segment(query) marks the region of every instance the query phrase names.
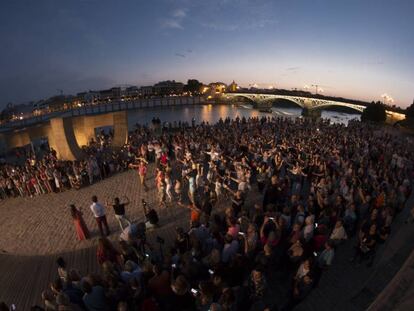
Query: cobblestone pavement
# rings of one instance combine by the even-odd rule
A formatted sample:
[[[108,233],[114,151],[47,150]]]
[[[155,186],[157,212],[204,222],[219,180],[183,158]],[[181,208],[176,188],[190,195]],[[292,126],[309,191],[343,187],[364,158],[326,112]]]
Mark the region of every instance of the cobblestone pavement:
[[[148,241],[155,246],[155,239],[157,235],[164,238],[167,245],[171,243],[175,237],[175,226],[189,227],[189,209],[177,206],[169,206],[161,209],[157,207],[155,185],[153,181],[154,167],[149,167],[147,183],[151,189],[147,192],[141,191],[136,171],[131,170],[114,176],[82,189],[44,195],[38,197],[9,199],[0,203],[0,301],[4,300],[8,304],[14,303],[18,310],[29,310],[32,305],[41,303],[40,299],[41,293],[56,276],[56,266],[55,261],[58,256],[63,256],[70,266],[80,270],[82,274],[97,272],[99,268],[96,261],[96,247],[99,234],[98,228],[89,207],[91,202],[91,196],[96,194],[101,203],[113,199],[116,195],[122,199],[125,195],[132,201],[126,208],[127,215],[131,221],[143,221],[144,217],[141,201],[144,197],[150,206],[155,206],[160,217],[160,227],[155,231],[148,232]],[[77,241],[75,231],[68,205],[72,203],[82,208],[86,224],[91,232],[92,238],[86,241]],[[112,209],[107,211],[107,218],[111,233],[110,239],[117,240],[121,231]]]
[[[46,255],[55,254],[71,250],[80,250],[95,245],[99,234],[97,226],[89,207],[91,203],[91,196],[97,194],[99,202],[104,203],[107,199],[111,202],[116,195],[122,199],[126,195],[132,202],[126,207],[127,215],[132,221],[140,221],[144,219],[141,201],[143,197],[151,205],[155,206],[155,186],[150,177],[147,183],[152,189],[147,192],[141,191],[136,171],[127,171],[82,189],[44,195],[32,198],[22,198],[10,199],[0,203],[0,252],[17,255]],[[77,241],[74,226],[70,215],[69,206],[71,202],[82,209],[85,221],[92,235],[92,239],[88,241]],[[186,208],[172,206],[159,210],[161,225],[160,234],[173,225],[181,224],[185,220]],[[120,232],[120,227],[111,208],[107,212],[108,223],[112,233],[111,237],[116,238]]]

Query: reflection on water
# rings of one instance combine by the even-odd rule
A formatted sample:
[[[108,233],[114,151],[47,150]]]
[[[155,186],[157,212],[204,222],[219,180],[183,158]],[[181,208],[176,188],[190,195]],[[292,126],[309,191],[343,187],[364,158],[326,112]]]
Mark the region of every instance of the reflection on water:
[[[204,121],[212,124],[217,122],[220,118],[224,119],[228,117],[233,119],[237,117],[242,118],[269,116],[299,117],[301,114],[301,108],[272,108],[273,113],[269,113],[261,112],[249,105],[245,105],[241,106],[237,105],[213,105],[203,105],[180,107],[170,107],[148,108],[132,111],[128,111],[129,128],[133,128],[136,123],[141,124],[149,124],[153,117],[158,117],[163,122],[170,122],[179,121],[191,123],[192,119],[195,119],[197,123]],[[329,111],[322,111],[322,118],[327,118],[331,120],[331,122],[347,124],[349,120],[356,119],[360,119],[360,115]]]
[[[340,123],[347,124],[350,120],[354,120],[355,119],[360,120],[360,114],[354,114],[330,111],[322,111],[321,117],[324,118],[330,119],[332,123]]]

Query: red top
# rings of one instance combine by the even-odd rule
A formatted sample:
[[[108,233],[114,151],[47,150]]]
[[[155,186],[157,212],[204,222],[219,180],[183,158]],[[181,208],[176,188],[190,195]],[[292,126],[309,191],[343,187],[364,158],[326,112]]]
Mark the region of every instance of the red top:
[[[326,235],[318,234],[313,237],[313,244],[312,242],[313,250],[316,251],[321,251],[325,244],[328,239],[328,236]]]
[[[168,158],[166,153],[164,153],[161,155],[160,162],[161,164],[166,165],[168,161]]]
[[[139,175],[146,175],[147,171],[147,168],[145,164],[140,164],[138,168],[138,171]]]

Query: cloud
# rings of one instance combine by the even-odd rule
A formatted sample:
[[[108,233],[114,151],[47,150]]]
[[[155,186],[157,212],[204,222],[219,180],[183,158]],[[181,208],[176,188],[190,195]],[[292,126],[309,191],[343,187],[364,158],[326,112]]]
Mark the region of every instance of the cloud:
[[[186,17],[187,13],[186,14],[186,9],[178,9],[174,10],[171,14],[173,17],[178,18],[182,18]]]
[[[187,57],[183,54],[179,53],[175,53],[175,56],[183,58]]]
[[[387,93],[383,93],[381,96],[381,98],[383,98],[384,103],[387,104],[392,103],[390,104],[394,103],[394,99],[388,94]]]
[[[288,71],[296,71],[300,69],[300,67],[289,67],[285,69]]]
[[[165,19],[161,21],[161,26],[162,28],[179,29],[183,29],[183,26],[181,25],[181,21],[176,20],[172,19]]]
[[[247,23],[246,28],[249,29],[254,29],[263,28],[277,23],[278,22],[276,19],[272,18],[268,18],[266,19],[262,18],[262,19],[253,20],[249,23]]]
[[[162,19],[161,20],[161,26],[162,28],[175,29],[184,29],[183,25],[182,24],[187,15],[187,9],[183,8],[179,9],[176,9],[170,12],[169,17]]]
[[[242,22],[228,23],[230,22],[202,22],[201,25],[203,27],[218,31],[226,31],[247,30],[251,30],[263,28],[270,25],[278,23],[276,19],[263,19],[259,20],[252,19]]]

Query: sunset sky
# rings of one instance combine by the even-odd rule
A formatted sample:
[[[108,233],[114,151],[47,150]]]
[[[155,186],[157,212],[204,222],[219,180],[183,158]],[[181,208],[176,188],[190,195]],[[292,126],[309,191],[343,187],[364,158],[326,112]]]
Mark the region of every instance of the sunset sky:
[[[126,0],[40,0],[34,1],[6,0],[0,2],[0,33],[2,40],[0,47],[0,106],[4,107],[9,102],[17,103],[49,97],[60,93],[71,94],[90,89],[101,89],[119,85],[147,85],[171,78],[183,82],[190,78],[196,78],[205,83],[220,81],[229,83],[233,80],[243,86],[257,84],[261,87],[299,88],[318,84],[325,94],[365,100],[380,100],[386,93],[388,101],[402,107],[410,105],[414,98],[414,1],[408,0],[312,0],[258,0],[254,1],[240,0],[154,0],[150,1]]]

